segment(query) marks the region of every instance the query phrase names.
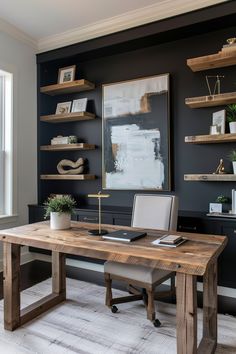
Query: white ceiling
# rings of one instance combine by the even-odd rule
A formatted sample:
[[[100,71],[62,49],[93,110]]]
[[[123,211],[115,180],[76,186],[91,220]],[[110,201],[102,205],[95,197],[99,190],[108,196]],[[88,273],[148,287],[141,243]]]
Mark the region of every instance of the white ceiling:
[[[182,0],[0,0],[0,30],[4,30],[11,34],[26,40],[36,47],[40,51],[47,50],[103,35],[175,15],[218,3],[228,1],[226,0],[200,0],[196,1]]]

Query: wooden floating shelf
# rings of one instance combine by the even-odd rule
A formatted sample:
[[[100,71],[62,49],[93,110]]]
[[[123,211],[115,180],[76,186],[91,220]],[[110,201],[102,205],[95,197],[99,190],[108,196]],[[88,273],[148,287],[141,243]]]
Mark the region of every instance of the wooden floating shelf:
[[[215,94],[217,95],[207,96],[196,97],[190,98],[186,98],[185,100],[185,104],[191,108],[198,108],[216,106],[225,105],[233,103],[236,103],[236,92],[229,92],[231,93]]]
[[[91,150],[95,149],[95,145],[91,144],[81,143],[78,143],[74,144],[64,144],[48,145],[44,145],[40,147],[40,150],[43,151],[65,151],[82,150]]]
[[[185,143],[200,144],[220,143],[236,142],[236,134],[217,134],[213,135],[204,135],[190,136],[186,136],[185,139]]]
[[[45,180],[94,180],[96,178],[95,175],[86,174],[74,175],[66,175],[54,174],[51,174],[47,175],[42,175],[41,174],[40,179]]]
[[[226,181],[230,182],[231,181],[236,181],[236,174],[187,174],[185,175],[184,176],[184,180],[187,181]]]
[[[209,55],[195,58],[192,58],[187,60],[187,64],[191,69],[194,72],[211,69],[229,66],[234,65],[236,64],[236,50],[224,50],[222,51],[221,51],[216,54]]]
[[[56,84],[41,87],[39,92],[52,96],[70,93],[74,93],[84,91],[93,90],[95,87],[95,85],[87,80],[81,79],[82,80],[78,80],[66,83]]]
[[[77,121],[88,120],[95,119],[95,114],[88,112],[73,112],[73,113],[49,115],[41,116],[39,120],[43,122],[54,123],[70,122]]]

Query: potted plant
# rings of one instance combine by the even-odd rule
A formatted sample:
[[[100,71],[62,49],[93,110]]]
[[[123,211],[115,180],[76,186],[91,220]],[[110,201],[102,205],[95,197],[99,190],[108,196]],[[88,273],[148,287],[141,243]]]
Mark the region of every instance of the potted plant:
[[[218,203],[222,204],[222,211],[224,212],[228,211],[229,208],[226,206],[230,204],[231,200],[230,198],[223,195],[219,195],[216,199],[216,203]]]
[[[50,228],[55,230],[64,229],[69,229],[71,225],[71,215],[73,211],[76,204],[75,200],[71,197],[67,195],[63,195],[65,196],[58,196],[50,198],[44,203],[45,207],[45,218],[49,216],[50,216]]]
[[[226,107],[226,117],[229,124],[230,133],[236,133],[236,103],[232,104],[231,104]]]
[[[229,155],[229,159],[232,161],[233,169],[233,173],[236,174],[236,150],[232,150]]]

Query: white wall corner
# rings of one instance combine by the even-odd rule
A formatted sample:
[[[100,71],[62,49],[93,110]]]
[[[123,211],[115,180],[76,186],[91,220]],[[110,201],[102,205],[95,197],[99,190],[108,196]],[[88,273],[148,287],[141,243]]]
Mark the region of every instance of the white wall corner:
[[[0,31],[1,31],[22,42],[33,48],[36,51],[38,47],[38,45],[37,40],[33,38],[19,29],[13,25],[0,18]]]
[[[38,40],[38,53],[58,48],[80,42],[95,38],[134,27],[160,20],[185,13],[228,1],[229,0],[200,0],[196,1],[182,0],[175,0],[173,7],[173,0],[162,0],[155,4],[148,6],[116,16],[99,21],[82,27],[78,27],[68,31],[55,35],[45,37]]]

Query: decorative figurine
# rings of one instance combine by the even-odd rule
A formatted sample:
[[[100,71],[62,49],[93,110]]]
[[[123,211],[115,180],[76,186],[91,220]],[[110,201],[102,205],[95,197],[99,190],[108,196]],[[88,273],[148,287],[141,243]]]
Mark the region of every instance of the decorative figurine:
[[[111,195],[107,194],[102,194],[100,190],[97,194],[89,194],[88,197],[91,198],[98,198],[99,208],[99,218],[98,229],[93,229],[88,231],[90,235],[98,236],[107,234],[107,230],[101,229],[101,198],[107,198]]]
[[[225,174],[225,170],[224,166],[223,159],[220,159],[220,161],[219,165],[218,165],[216,170],[214,170],[216,171],[212,173],[215,174]]]
[[[70,160],[66,160],[66,159],[60,161],[57,166],[57,171],[58,169],[59,174],[75,175],[83,173],[84,169],[84,160],[83,158],[79,158],[78,160],[74,162]],[[71,169],[69,169],[65,170],[64,167],[71,167]]]
[[[211,76],[207,75],[205,76],[207,85],[209,91],[209,95],[212,96],[216,94],[220,94],[221,88],[221,84],[220,79],[225,77],[222,75],[215,75]],[[215,83],[213,92],[212,92],[209,81],[209,78],[216,78],[216,82]]]

